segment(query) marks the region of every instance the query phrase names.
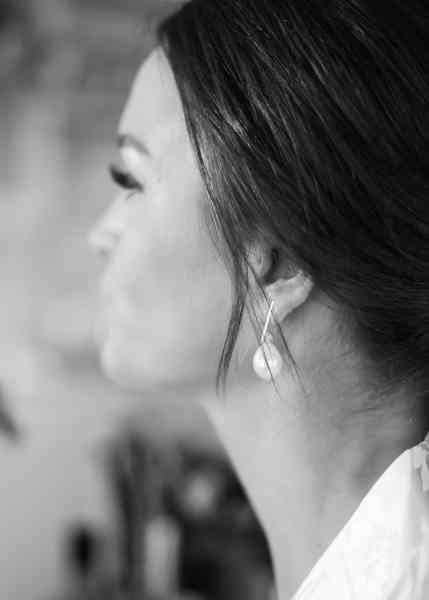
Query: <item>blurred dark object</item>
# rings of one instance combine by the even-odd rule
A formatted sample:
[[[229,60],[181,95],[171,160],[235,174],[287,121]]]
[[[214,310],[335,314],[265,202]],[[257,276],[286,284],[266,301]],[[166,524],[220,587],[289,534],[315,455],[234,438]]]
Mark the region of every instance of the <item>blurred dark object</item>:
[[[227,459],[196,451],[182,444],[180,451],[183,462],[181,478],[177,485],[167,488],[170,512],[182,526],[182,546],[180,576],[180,586],[184,589],[193,589],[211,600],[246,599],[262,600],[270,597],[273,580],[268,545],[258,521],[242,487]]]
[[[78,578],[83,580],[87,580],[97,561],[98,540],[96,535],[88,525],[83,524],[77,526],[69,533],[69,537],[67,549],[68,553],[67,560],[74,575]]]
[[[10,409],[7,402],[3,388],[2,388],[0,384],[0,434],[4,435],[11,440],[15,441],[21,438],[22,434],[16,422],[13,417]]]
[[[64,536],[64,556],[65,578],[63,589],[53,600],[124,600],[120,592],[115,572],[109,559],[111,540],[93,524],[84,522],[77,522],[70,525]]]
[[[3,97],[11,91],[24,85],[26,86],[33,83],[41,62],[45,55],[44,41],[41,32],[37,26],[32,2],[25,0],[0,0],[0,83],[4,86],[2,91]]]
[[[117,512],[120,571],[120,587],[127,599],[138,600],[165,596],[170,593],[175,586],[173,571],[177,566],[171,556],[166,558],[164,550],[176,537],[175,524],[167,520],[163,505],[164,491],[167,483],[176,480],[180,465],[177,455],[169,449],[153,440],[145,439],[138,433],[128,430],[106,450],[107,470],[112,487],[114,503]],[[170,563],[170,568],[161,581],[158,573],[163,561]]]
[[[75,582],[74,591],[61,600],[138,600],[272,600],[274,589],[270,555],[264,534],[242,488],[226,458],[196,449],[182,442],[166,444],[128,429],[108,444],[103,453],[105,467],[111,487],[116,516],[115,534],[111,536],[109,544],[117,546],[118,568],[115,574],[106,567],[108,561],[102,559],[96,533],[87,526],[76,526],[69,539],[68,563]]]
[[[119,552],[121,559],[121,569],[120,586],[126,597],[132,600],[142,597],[144,585],[143,579],[142,566],[144,559],[144,550],[143,536],[145,527],[149,518],[154,514],[160,490],[161,478],[161,470],[151,468],[156,458],[145,445],[138,435],[131,432],[119,439],[117,443],[112,445],[107,452],[108,461],[107,465],[109,471],[117,513],[119,528]]]
[[[96,598],[97,580],[97,576],[99,572],[100,554],[100,541],[96,532],[89,524],[79,523],[70,528],[66,536],[65,550],[66,552],[65,561],[68,572],[69,581],[68,586],[77,598]]]

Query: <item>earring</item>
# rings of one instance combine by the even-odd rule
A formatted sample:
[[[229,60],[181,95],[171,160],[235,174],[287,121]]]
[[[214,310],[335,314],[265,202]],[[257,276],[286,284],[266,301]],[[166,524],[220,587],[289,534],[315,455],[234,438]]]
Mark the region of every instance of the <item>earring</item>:
[[[282,357],[274,342],[271,334],[266,335],[267,330],[273,307],[274,302],[272,300],[261,338],[259,346],[253,358],[253,367],[255,372],[258,376],[266,381],[270,381],[272,377],[276,377],[282,369],[283,361]],[[268,341],[265,341],[266,337]],[[270,373],[271,369],[272,376]]]

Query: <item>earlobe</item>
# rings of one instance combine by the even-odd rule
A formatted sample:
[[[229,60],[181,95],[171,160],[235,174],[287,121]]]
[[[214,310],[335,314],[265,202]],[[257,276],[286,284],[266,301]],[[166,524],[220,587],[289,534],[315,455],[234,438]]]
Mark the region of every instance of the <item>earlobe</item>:
[[[248,250],[248,259],[252,267],[260,285],[262,286],[269,301],[274,300],[275,304],[274,314],[277,319],[282,320],[291,312],[305,301],[310,293],[313,286],[312,280],[299,269],[282,258],[280,252],[275,248],[264,243],[259,243]],[[266,307],[264,302],[263,313]]]
[[[294,310],[304,303],[307,299],[314,285],[310,277],[306,276],[302,271],[298,271],[295,275],[287,279],[283,278],[278,279],[274,282],[266,287],[265,291],[268,297],[275,302],[275,316],[277,320],[281,321],[289,315]]]

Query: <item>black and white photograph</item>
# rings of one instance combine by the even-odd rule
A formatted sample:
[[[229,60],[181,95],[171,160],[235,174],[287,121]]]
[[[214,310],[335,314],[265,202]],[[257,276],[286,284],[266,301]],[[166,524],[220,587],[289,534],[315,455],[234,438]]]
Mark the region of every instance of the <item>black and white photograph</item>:
[[[0,0],[0,600],[429,600],[429,2],[423,0]]]

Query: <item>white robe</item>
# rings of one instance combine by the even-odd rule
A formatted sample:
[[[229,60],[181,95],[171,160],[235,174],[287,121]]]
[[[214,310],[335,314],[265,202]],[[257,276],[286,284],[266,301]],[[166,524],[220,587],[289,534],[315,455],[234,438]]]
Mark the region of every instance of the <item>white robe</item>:
[[[317,562],[292,598],[298,600],[429,600],[429,431],[424,441],[402,453],[386,470],[371,488],[346,524]]]

